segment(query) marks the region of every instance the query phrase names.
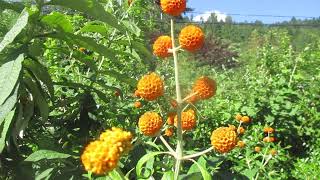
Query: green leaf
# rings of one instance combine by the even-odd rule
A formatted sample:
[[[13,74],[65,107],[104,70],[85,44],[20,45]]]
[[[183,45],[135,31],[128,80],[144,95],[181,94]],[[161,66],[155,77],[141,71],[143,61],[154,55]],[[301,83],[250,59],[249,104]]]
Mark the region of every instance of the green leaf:
[[[246,169],[240,173],[242,174],[249,178],[249,179],[253,179],[256,174],[256,173],[260,170],[256,168],[254,169]]]
[[[48,160],[55,159],[65,159],[71,157],[71,155],[57,152],[56,151],[46,150],[38,150],[27,157],[24,161],[31,162],[36,162],[44,159]]]
[[[116,54],[113,50],[109,49],[105,46],[101,45],[96,42],[91,38],[78,35],[76,35],[69,33],[59,33],[51,35],[50,36],[50,37],[60,39],[65,41],[69,44],[77,45],[77,46],[86,48],[87,49],[94,51],[104,56],[109,58],[111,60],[115,60],[116,58]]]
[[[19,83],[18,85],[16,85],[15,89],[12,95],[6,100],[4,104],[0,105],[0,124],[2,124],[5,118],[10,111],[14,108],[17,101],[17,96],[19,87]]]
[[[141,32],[141,30],[137,25],[132,22],[127,21],[123,21],[124,26],[126,26],[128,30],[129,30],[134,34],[139,37]]]
[[[24,65],[27,69],[31,71],[34,76],[44,84],[47,89],[51,98],[52,97],[54,96],[54,89],[52,80],[50,75],[48,72],[47,68],[45,67],[40,63],[34,60],[32,60],[28,59],[24,61]]]
[[[60,30],[60,29],[64,31],[64,32],[68,32],[72,33],[73,31],[73,27],[71,23],[64,14],[57,12],[53,12],[48,15],[45,16],[40,20],[44,23],[52,27]]]
[[[162,180],[170,180],[174,179],[174,172],[172,171],[169,171],[165,172],[161,179]]]
[[[6,117],[5,116],[3,127],[1,123],[1,130],[0,145],[0,153],[2,152],[4,148],[6,143],[5,142],[8,130],[15,114],[15,110],[14,110],[10,112],[9,112]]]
[[[169,152],[152,152],[150,153],[149,153],[145,155],[141,158],[140,159],[137,164],[136,167],[136,173],[138,177],[141,177],[142,175],[143,165],[147,162],[152,158],[153,158],[158,155],[162,154],[166,154]]]
[[[92,24],[97,22],[93,22],[85,24],[85,26],[80,29],[80,32],[84,32],[84,33],[88,32],[99,33],[104,36],[107,36],[108,29],[105,24]]]
[[[0,51],[1,53],[3,49],[12,42],[13,42],[16,37],[22,30],[27,24],[28,22],[28,13],[26,9],[24,9],[21,13],[19,17],[14,25],[4,37],[2,41],[0,43]]]
[[[135,87],[137,84],[137,80],[134,79],[124,74],[122,74],[113,70],[104,70],[106,71],[102,71],[102,73],[110,76],[116,78],[116,79],[125,83],[133,87]]]
[[[112,171],[108,173],[108,177],[110,177],[112,179],[123,180],[127,179],[126,178],[121,171],[117,168],[118,169],[115,169]]]
[[[47,169],[35,177],[35,180],[40,180],[50,177],[52,172],[54,169],[55,168],[50,168],[48,169]]]
[[[53,0],[49,2],[49,4],[54,5],[59,5],[85,13],[91,16],[96,19],[106,23],[119,30],[123,32],[126,30],[119,23],[118,25],[118,21],[115,16],[105,11],[104,7],[96,0],[76,0],[78,1],[70,0]]]
[[[14,60],[12,60],[4,64],[0,67],[0,78],[1,76],[0,83],[0,105],[4,103],[4,102],[11,93],[15,86],[15,85],[19,78],[22,66],[21,62],[23,61],[23,54],[21,54]]]
[[[212,178],[208,171],[207,171],[205,167],[204,167],[200,164],[194,160],[192,159],[189,160],[193,162],[196,164],[200,171],[204,180],[211,180]]]
[[[191,174],[193,173],[200,172],[200,170],[197,165],[198,164],[193,164],[190,168],[187,174]],[[197,162],[203,167],[206,168],[207,162],[208,161],[204,160],[206,159],[201,156],[198,160]]]
[[[48,118],[49,112],[49,108],[48,103],[47,103],[45,98],[41,92],[41,91],[37,85],[31,78],[26,75],[24,79],[24,82],[27,87],[31,93],[35,101],[35,103],[37,107],[40,111],[40,114],[44,121],[46,121]]]

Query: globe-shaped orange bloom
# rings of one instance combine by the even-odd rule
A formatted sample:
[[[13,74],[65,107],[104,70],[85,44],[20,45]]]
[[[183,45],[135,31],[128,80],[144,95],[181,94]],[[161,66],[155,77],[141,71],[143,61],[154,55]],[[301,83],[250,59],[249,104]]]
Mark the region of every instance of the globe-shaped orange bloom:
[[[273,137],[266,137],[262,140],[265,142],[269,142],[267,143],[271,142],[274,142],[275,140],[275,138]]]
[[[172,16],[178,16],[183,12],[185,11],[186,7],[186,0],[160,0],[160,5],[163,12]]]
[[[239,141],[238,140],[237,145],[239,148],[244,148],[246,144],[244,141]]]
[[[169,49],[172,49],[172,41],[170,36],[161,36],[157,38],[153,45],[153,51],[154,55],[155,55],[162,58],[168,57],[172,54],[169,53]]]
[[[192,93],[194,93],[196,97],[196,99],[201,99],[203,100],[208,99],[212,97],[216,94],[217,86],[215,80],[212,79],[208,77],[204,76],[203,76],[199,78],[198,78],[193,86]]]
[[[136,101],[134,104],[135,107],[137,108],[141,108],[142,107],[142,103],[140,101]]]
[[[155,112],[146,112],[146,113],[142,115],[139,119],[138,125],[140,130],[144,135],[149,136],[154,136],[158,134],[163,124],[163,121],[159,114]]]
[[[236,133],[232,128],[226,127],[220,127],[218,128],[212,132],[211,139],[211,144],[216,151],[220,153],[226,153],[232,150],[237,144],[237,137]]]
[[[168,138],[169,137],[173,136],[174,130],[173,128],[168,128],[165,130],[165,134]]]
[[[271,127],[265,127],[264,130],[265,133],[274,133],[274,129]]]
[[[169,112],[167,116],[167,124],[170,125],[174,125],[174,121],[176,114],[176,112]]]
[[[189,110],[182,112],[181,116],[182,130],[192,130],[196,125],[196,114],[194,110],[193,109],[189,109]],[[175,116],[174,120],[174,124],[177,128],[178,121],[178,118],[179,117]]]
[[[249,123],[250,122],[250,118],[247,116],[243,116],[240,121],[243,123]]]
[[[204,39],[205,39],[203,31],[199,27],[192,25],[191,25],[184,27],[181,31],[179,37],[179,41],[180,45],[182,48],[188,50],[186,51],[194,52],[198,50],[203,47],[204,43]]]
[[[237,133],[240,134],[244,134],[245,130],[243,127],[240,127],[237,129]]]
[[[273,156],[275,156],[277,153],[278,152],[274,149],[272,149],[268,152]]]
[[[261,151],[261,147],[257,146],[254,148],[255,152],[259,153]]]
[[[120,153],[117,147],[99,140],[98,141],[94,141],[89,144],[85,149],[81,156],[81,160],[84,167],[86,171],[89,171],[95,174],[104,174],[112,170],[117,167],[117,163],[118,163],[120,157]]]
[[[139,81],[137,87],[137,94],[141,97],[149,101],[151,101],[156,100],[156,99],[164,94],[164,85],[163,81],[160,76],[155,73],[150,73],[150,74],[143,76]]]
[[[170,103],[173,108],[176,108],[178,105],[177,101],[175,100],[171,100]]]
[[[126,153],[132,148],[132,143],[131,143],[133,136],[131,132],[125,131],[120,128],[112,127],[112,129],[107,130],[100,135],[99,139],[100,141],[104,141],[105,143],[110,144],[114,146],[118,149],[121,154]]]
[[[128,5],[130,6],[132,4],[133,0],[128,0]]]
[[[235,118],[237,121],[241,121],[242,115],[241,114],[237,114],[235,117]]]

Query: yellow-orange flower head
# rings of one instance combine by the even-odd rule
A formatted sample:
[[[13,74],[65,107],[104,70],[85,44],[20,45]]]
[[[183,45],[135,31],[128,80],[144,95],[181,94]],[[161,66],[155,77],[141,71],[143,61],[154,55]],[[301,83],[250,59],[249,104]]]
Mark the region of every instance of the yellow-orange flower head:
[[[157,38],[153,45],[153,51],[154,55],[155,55],[162,58],[168,57],[170,56],[169,49],[172,49],[172,41],[170,36],[161,36]]]
[[[191,52],[197,51],[199,49],[204,45],[204,34],[202,30],[198,27],[193,25],[191,25],[184,27],[181,31],[179,37],[179,41],[182,48],[187,50]]]
[[[174,130],[173,128],[168,128],[165,130],[165,134],[168,138],[169,137],[173,136]]]
[[[174,125],[174,121],[176,114],[176,112],[169,112],[167,116],[167,124],[170,125]]]
[[[193,109],[189,109],[189,110],[182,112],[181,116],[182,130],[192,130],[196,125],[196,114],[194,110]],[[177,128],[178,119],[177,115],[176,117],[175,115],[174,122],[174,124]]]
[[[146,113],[142,115],[139,119],[138,125],[140,130],[144,135],[149,136],[155,136],[160,130],[163,124],[163,121],[159,114],[155,112],[146,112]]]
[[[185,11],[186,7],[186,0],[162,0],[160,1],[161,9],[162,9],[164,13],[174,16],[178,16],[183,12]]]
[[[139,81],[137,87],[137,94],[141,97],[149,101],[151,101],[155,100],[159,97],[163,95],[164,91],[164,85],[163,81],[160,76],[155,73],[151,73],[142,77]]]
[[[120,128],[112,127],[112,129],[111,130],[107,130],[103,133],[101,134],[99,138],[100,140],[113,145],[117,147],[120,153],[127,153],[132,148],[132,144],[131,142],[133,137],[131,133],[123,130]]]
[[[198,78],[195,83],[193,87],[192,92],[196,94],[197,99],[201,99],[203,100],[208,99],[215,95],[216,94],[217,86],[215,80],[208,78],[210,77],[203,76],[199,78]]]
[[[81,160],[83,164],[86,171],[89,171],[96,174],[103,174],[113,170],[116,167],[120,157],[120,153],[117,147],[102,141],[97,140],[90,143],[85,149],[81,156]]]
[[[237,144],[237,137],[236,133],[233,128],[227,127],[220,127],[218,128],[212,132],[211,139],[211,143],[215,150],[219,152],[220,153],[226,153],[232,150]]]

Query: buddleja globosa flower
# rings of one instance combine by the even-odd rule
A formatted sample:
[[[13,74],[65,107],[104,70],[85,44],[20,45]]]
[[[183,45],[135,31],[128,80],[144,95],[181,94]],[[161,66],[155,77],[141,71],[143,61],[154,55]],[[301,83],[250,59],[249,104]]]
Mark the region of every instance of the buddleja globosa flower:
[[[99,139],[90,143],[85,149],[81,156],[81,161],[84,166],[85,170],[97,174],[104,174],[112,170],[117,167],[118,162],[121,156],[122,155],[130,150],[132,146],[131,142],[132,140],[132,134],[119,128],[113,128],[110,130],[108,130],[101,134]]]
[[[157,38],[153,45],[153,51],[154,55],[155,55],[162,58],[168,57],[172,54],[169,53],[169,49],[172,49],[172,41],[170,36],[161,36]]]
[[[146,113],[142,115],[139,119],[138,125],[140,130],[144,135],[149,136],[154,136],[158,134],[163,124],[163,121],[161,117],[158,113],[154,112],[146,112]]]
[[[212,132],[211,139],[211,143],[213,147],[217,152],[222,153],[226,153],[232,150],[237,144],[237,136],[235,131],[234,128],[226,127],[220,127],[218,128]]]
[[[189,109],[189,110],[182,112],[181,117],[182,126],[182,130],[192,130],[196,125],[196,114],[194,110],[193,109]],[[177,115],[176,117],[175,115],[174,122],[174,124],[177,128],[178,119]]]
[[[198,27],[193,25],[191,25],[184,27],[181,31],[179,37],[179,41],[180,45],[182,48],[188,50],[186,51],[194,52],[198,50],[203,47],[204,43],[204,34],[202,30]]]
[[[155,73],[151,73],[142,77],[139,81],[137,86],[136,95],[150,101],[156,100],[156,99],[164,94],[164,85],[163,81],[160,76]]]
[[[189,96],[190,96],[187,100],[188,102],[193,103],[194,103],[199,100],[203,100],[208,99],[212,97],[216,94],[217,86],[215,80],[205,76],[201,76],[203,77],[198,78],[193,86],[192,90]]]
[[[174,16],[178,16],[183,12],[185,11],[186,7],[186,0],[161,0],[160,3],[161,9],[162,9],[164,13]]]

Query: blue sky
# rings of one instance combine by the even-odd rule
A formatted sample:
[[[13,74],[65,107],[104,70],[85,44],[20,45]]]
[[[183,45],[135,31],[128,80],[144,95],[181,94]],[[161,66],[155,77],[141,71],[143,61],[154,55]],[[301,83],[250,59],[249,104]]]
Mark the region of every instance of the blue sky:
[[[193,15],[195,16],[199,15],[198,12],[214,11],[215,10],[227,14],[260,14],[265,15],[296,16],[303,16],[320,17],[320,0],[188,0],[188,7],[194,8],[197,13]],[[272,23],[290,19],[292,18],[274,17],[249,17],[236,15],[231,17],[236,21],[240,22],[246,20],[250,22],[257,20],[261,20],[265,23]]]

